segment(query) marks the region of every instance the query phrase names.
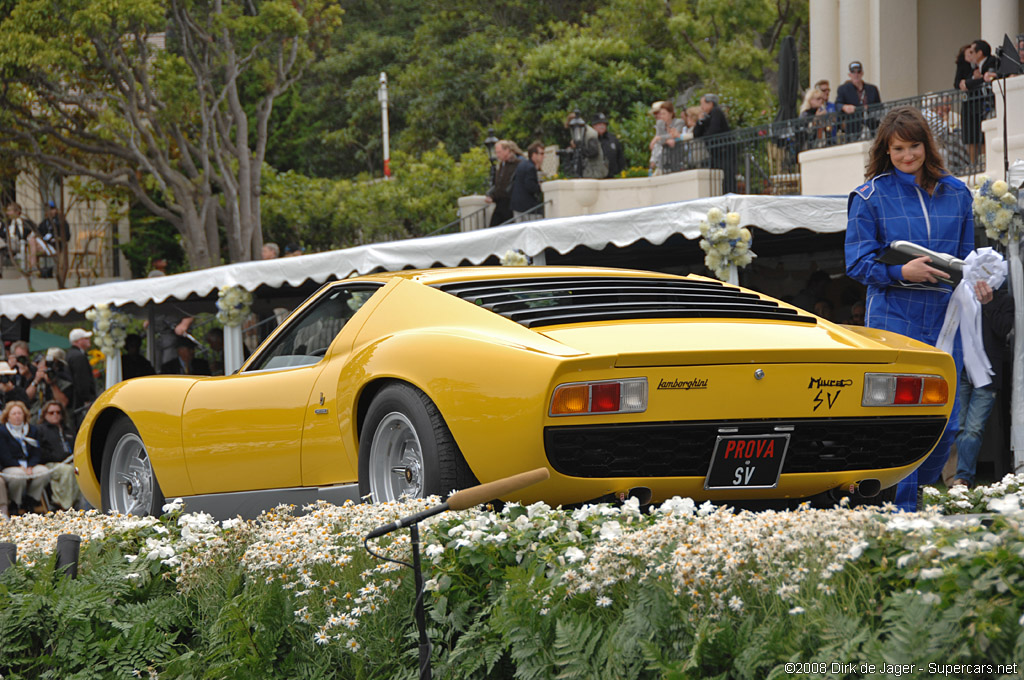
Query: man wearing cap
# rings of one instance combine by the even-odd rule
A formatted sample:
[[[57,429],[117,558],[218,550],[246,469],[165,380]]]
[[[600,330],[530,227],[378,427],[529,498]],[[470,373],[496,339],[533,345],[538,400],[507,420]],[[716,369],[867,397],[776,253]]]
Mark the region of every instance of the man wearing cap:
[[[583,146],[581,150],[583,157],[582,177],[600,179],[608,176],[608,164],[596,130],[590,125],[586,125],[585,130]],[[576,115],[572,114],[569,118],[570,122]]]
[[[38,249],[48,255],[55,257],[58,279],[62,278],[67,271],[68,259],[67,254],[70,237],[70,229],[68,223],[56,206],[55,201],[49,200],[45,217],[38,227],[38,234],[39,238]],[[42,272],[43,277],[48,277],[46,272]]]
[[[860,61],[854,61],[849,64],[849,80],[842,84],[837,91],[836,108],[842,113],[858,120],[847,119],[845,123],[845,130],[848,136],[855,136],[861,133],[863,125],[861,121],[867,115],[868,107],[881,103],[880,93],[875,85],[864,82],[863,75],[863,67]]]
[[[74,410],[76,427],[80,422],[87,408],[95,399],[97,395],[96,384],[91,366],[86,353],[90,347],[92,333],[80,328],[70,330],[69,337],[71,348],[67,351],[66,358],[71,373],[72,391],[72,406]]]
[[[23,403],[28,404],[30,400],[26,392],[23,388],[16,385],[14,380],[17,372],[7,361],[0,361],[0,409],[11,401],[20,401]]]
[[[591,125],[598,135],[598,139],[608,166],[607,178],[617,177],[626,167],[623,147],[615,135],[607,130],[609,121],[605,113],[597,113],[591,121]]]

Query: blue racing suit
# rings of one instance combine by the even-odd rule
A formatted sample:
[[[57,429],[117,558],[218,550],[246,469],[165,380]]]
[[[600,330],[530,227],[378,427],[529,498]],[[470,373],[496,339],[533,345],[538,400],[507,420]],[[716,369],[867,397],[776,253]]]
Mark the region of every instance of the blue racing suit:
[[[883,265],[875,260],[890,242],[897,240],[911,241],[935,251],[965,258],[974,248],[972,195],[963,182],[948,175],[940,179],[931,195],[916,184],[914,176],[895,169],[875,177],[851,193],[848,202],[848,222],[845,239],[846,269],[848,276],[866,285],[866,326],[888,330],[934,345],[943,324],[952,289],[940,284],[916,284],[902,280],[901,265]],[[901,482],[897,490],[897,505],[906,510],[916,510],[917,483],[930,484],[939,478],[958,428],[958,405],[955,401],[948,426],[934,451],[916,472]],[[958,334],[953,354],[958,376],[962,365],[962,354]],[[955,385],[950,385],[950,395],[956,395]]]

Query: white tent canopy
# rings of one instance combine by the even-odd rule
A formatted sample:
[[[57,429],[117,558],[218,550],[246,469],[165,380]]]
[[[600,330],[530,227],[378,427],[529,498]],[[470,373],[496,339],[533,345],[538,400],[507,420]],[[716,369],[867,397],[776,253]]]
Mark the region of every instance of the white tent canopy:
[[[540,262],[547,247],[564,254],[581,245],[598,251],[610,244],[622,248],[643,239],[657,246],[676,233],[691,239],[699,238],[699,225],[711,208],[739,212],[742,223],[778,234],[801,228],[820,233],[842,232],[846,227],[846,197],[780,196],[729,195],[595,215],[533,221],[482,230],[375,244],[295,257],[234,264],[162,277],[130,280],[56,291],[0,295],[0,317],[9,319],[60,316],[84,312],[99,303],[142,307],[171,300],[183,301],[192,296],[204,297],[225,285],[239,285],[253,292],[258,286],[299,286],[308,281],[318,283],[373,271],[440,266],[455,267],[466,261],[476,265],[510,250],[520,250]]]

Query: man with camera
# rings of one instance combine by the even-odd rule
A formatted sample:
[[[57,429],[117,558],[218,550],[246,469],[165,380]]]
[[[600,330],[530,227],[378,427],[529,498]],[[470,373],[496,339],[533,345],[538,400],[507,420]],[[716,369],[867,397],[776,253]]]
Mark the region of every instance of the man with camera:
[[[18,373],[7,361],[0,361],[0,409],[11,401],[20,401],[27,404],[29,402],[29,398],[25,390],[15,384],[15,378]]]
[[[35,362],[36,371],[32,385],[27,391],[31,400],[33,414],[39,409],[34,405],[55,401],[66,409],[70,400],[68,394],[71,390],[72,384],[70,370],[64,359],[65,353],[59,348],[53,347],[48,350],[45,356],[38,356]]]

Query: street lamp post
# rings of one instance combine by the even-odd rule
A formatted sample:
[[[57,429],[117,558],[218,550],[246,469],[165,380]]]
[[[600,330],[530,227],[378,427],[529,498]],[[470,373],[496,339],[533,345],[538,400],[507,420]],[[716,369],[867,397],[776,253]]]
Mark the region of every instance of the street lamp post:
[[[1012,364],[1011,397],[1011,447],[1014,457],[1014,472],[1019,473],[1024,471],[1024,273],[1021,260],[1021,234],[1019,229],[1011,227],[1007,249],[1011,292],[1014,299],[1014,334]],[[1007,182],[1013,187],[1018,188],[1018,205],[1024,213],[1024,161],[1018,160],[1007,170]]]
[[[495,151],[496,144],[500,140],[495,136],[493,128],[488,128],[488,135],[483,142],[487,150],[488,157],[490,164],[490,182],[492,186],[495,180],[496,168],[495,164],[497,159]]]
[[[586,131],[586,125],[582,119],[579,110],[574,110],[574,116],[569,124],[571,138],[574,148],[574,159],[575,173],[577,177],[583,177],[583,147]]]
[[[379,78],[378,98],[381,105],[382,124],[384,177],[389,180],[391,175],[390,166],[389,133],[388,106],[388,100],[387,77],[385,72],[381,72]]]

